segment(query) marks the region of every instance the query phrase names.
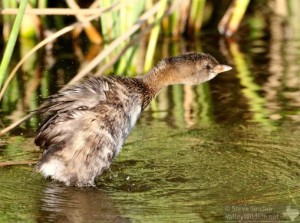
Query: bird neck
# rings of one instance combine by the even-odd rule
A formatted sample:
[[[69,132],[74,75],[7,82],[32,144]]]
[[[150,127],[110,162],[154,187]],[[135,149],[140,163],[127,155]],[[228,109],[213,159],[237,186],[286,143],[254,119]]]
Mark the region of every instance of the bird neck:
[[[179,71],[177,67],[178,66],[169,66],[168,64],[163,61],[162,61],[142,77],[143,82],[146,84],[151,91],[154,97],[159,93],[162,88],[171,85],[180,83],[179,78]]]

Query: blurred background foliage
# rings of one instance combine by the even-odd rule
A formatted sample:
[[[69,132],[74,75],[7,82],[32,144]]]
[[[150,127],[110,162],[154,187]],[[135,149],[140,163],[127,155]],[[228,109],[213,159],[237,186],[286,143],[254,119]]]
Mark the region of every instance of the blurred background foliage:
[[[214,0],[131,0],[115,0],[77,1],[73,0],[57,1],[38,0],[21,1],[26,7],[23,16],[21,7],[16,0],[3,0],[0,4],[0,29],[2,33],[0,37],[0,52],[2,60],[0,71],[0,88],[1,112],[5,117],[3,123],[9,123],[19,119],[30,111],[35,110],[44,98],[57,91],[63,86],[74,83],[90,74],[99,75],[113,73],[130,76],[143,73],[150,69],[156,61],[164,57],[180,54],[187,50],[203,51],[199,42],[203,37],[218,41],[219,38],[226,40],[225,48],[221,49],[223,55],[230,62],[235,64],[243,87],[247,89],[246,93],[250,101],[254,100],[253,104],[257,119],[262,120],[266,115],[264,109],[264,101],[255,92],[259,88],[251,77],[246,61],[239,48],[235,46],[236,42],[242,42],[246,39],[266,39],[279,38],[285,30],[286,34],[295,37],[299,37],[299,16],[298,12],[300,2],[296,0],[226,0],[222,1]],[[188,93],[187,88],[174,87],[173,101],[179,110],[185,106],[182,97],[187,94],[185,101],[200,93],[204,98],[200,98],[197,105],[192,105],[193,109],[198,110],[202,115],[202,119],[210,122],[209,87],[204,84],[193,93]],[[179,43],[167,49],[163,47],[163,42],[183,40],[193,42],[194,47],[183,49]],[[163,100],[157,100],[150,105],[153,110],[166,106],[167,102]],[[37,126],[38,120],[32,119],[26,124],[33,127]],[[16,44],[12,43],[9,49],[8,44],[14,35],[18,38]],[[22,19],[20,25],[16,24],[16,15]],[[5,55],[6,51],[11,51],[12,59]],[[14,24],[17,28],[13,29]],[[274,26],[278,27],[272,30]]]

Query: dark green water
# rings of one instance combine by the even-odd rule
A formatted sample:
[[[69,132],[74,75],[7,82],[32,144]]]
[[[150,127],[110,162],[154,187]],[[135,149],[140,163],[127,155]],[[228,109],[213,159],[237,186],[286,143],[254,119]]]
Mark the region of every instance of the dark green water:
[[[1,221],[22,222],[96,222],[102,220],[109,222],[232,222],[225,219],[237,220],[237,216],[247,217],[249,213],[258,214],[258,220],[268,218],[274,218],[278,220],[288,219],[284,214],[289,206],[294,209],[299,207],[300,197],[300,178],[299,127],[285,126],[285,130],[268,131],[256,125],[245,126],[239,125],[232,126],[224,125],[216,125],[204,127],[199,126],[191,129],[173,129],[162,122],[154,121],[149,124],[140,123],[135,129],[110,171],[106,172],[97,182],[99,189],[78,189],[43,180],[30,166],[1,167],[0,186],[1,190],[0,197]],[[28,149],[33,139],[25,139],[22,144],[12,143],[16,149],[7,148],[5,153],[2,148],[1,158],[17,160],[29,157],[38,157],[38,152]],[[240,208],[252,208],[251,212]]]
[[[144,113],[109,171],[105,172],[97,181],[98,188],[80,188],[67,187],[43,178],[33,171],[33,165],[17,165],[0,167],[0,222],[293,222],[300,221],[300,131],[300,41],[296,39],[246,39],[237,43],[233,41],[223,41],[214,36],[208,36],[199,43],[175,42],[163,42],[162,51],[157,53],[157,58],[165,56],[166,52],[170,55],[178,54],[186,50],[193,50],[209,52],[223,62],[233,66],[234,70],[217,77],[209,83],[197,87],[183,86],[175,86],[165,89]],[[40,156],[40,151],[34,146],[33,138],[38,119],[33,119],[0,141],[0,161],[36,161]],[[65,75],[59,76],[58,67],[61,59],[57,58],[56,65],[47,71],[51,76],[43,76],[40,86],[32,93],[31,98],[38,98],[54,92],[56,87],[47,89],[45,85],[59,85],[68,81],[69,66],[62,67]],[[22,104],[15,96],[7,95],[2,105],[4,124],[15,119],[18,114],[27,110],[22,106],[27,99],[22,99]],[[38,102],[29,99],[27,109],[37,106]]]

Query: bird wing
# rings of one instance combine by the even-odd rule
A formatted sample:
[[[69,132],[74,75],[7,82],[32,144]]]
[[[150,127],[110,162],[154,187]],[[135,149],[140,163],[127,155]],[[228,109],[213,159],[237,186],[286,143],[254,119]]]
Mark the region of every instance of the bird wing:
[[[74,109],[78,109],[80,108],[84,109],[91,108],[97,105],[101,101],[106,101],[107,97],[106,96],[108,91],[112,89],[108,86],[113,84],[112,83],[109,78],[102,77],[100,78],[93,78],[89,79],[83,84],[76,86],[72,86],[56,94],[49,97],[45,102],[39,109],[39,111],[43,116],[47,116],[54,113],[60,113]]]
[[[40,108],[39,111],[42,117],[42,121],[35,140],[35,144],[46,150],[55,146],[55,148],[63,147],[72,134],[77,130],[83,128],[84,123],[92,122],[95,119],[100,120],[105,119],[103,112],[104,113],[108,114],[117,112],[115,106],[110,103],[116,104],[120,103],[120,98],[116,97],[125,87],[118,82],[114,81],[110,78],[104,77],[100,77],[96,78],[92,78],[88,80],[83,84],[71,87],[52,96],[50,96]],[[110,101],[112,97],[115,101]]]

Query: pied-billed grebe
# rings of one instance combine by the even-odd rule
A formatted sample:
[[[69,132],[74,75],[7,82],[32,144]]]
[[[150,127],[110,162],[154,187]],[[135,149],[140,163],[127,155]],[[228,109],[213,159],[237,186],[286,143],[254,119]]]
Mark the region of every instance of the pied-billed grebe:
[[[112,161],[119,153],[123,144],[136,122],[140,114],[163,87],[175,84],[197,85],[213,78],[219,73],[231,70],[229,66],[220,64],[211,56],[207,54],[191,52],[175,57],[166,58],[160,62],[143,77],[131,78],[112,76],[93,77],[84,82],[61,91],[49,97],[39,109],[42,119],[38,134],[35,140],[36,145],[44,150],[43,156],[35,168],[45,176],[63,182],[67,185],[86,186],[93,186],[95,178],[100,175],[104,170],[108,169]]]

